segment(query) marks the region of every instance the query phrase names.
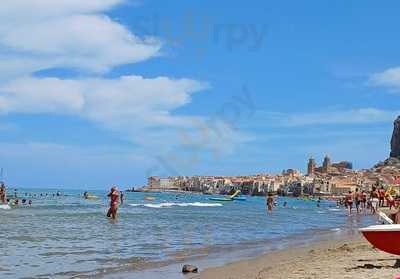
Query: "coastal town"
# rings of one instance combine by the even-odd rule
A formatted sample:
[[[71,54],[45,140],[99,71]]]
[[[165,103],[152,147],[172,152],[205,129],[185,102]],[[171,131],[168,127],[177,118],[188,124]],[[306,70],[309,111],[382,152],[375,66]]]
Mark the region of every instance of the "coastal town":
[[[275,193],[280,195],[295,196],[313,195],[314,196],[340,196],[350,191],[354,192],[357,188],[363,191],[370,191],[373,186],[378,187],[400,187],[400,152],[399,148],[400,130],[400,117],[395,120],[391,143],[391,150],[389,158],[383,162],[378,163],[370,169],[354,170],[351,162],[347,161],[333,162],[329,156],[325,156],[320,166],[314,158],[310,158],[305,164],[307,170],[305,174],[298,170],[294,169],[288,169],[279,174],[270,174],[264,173],[252,175],[240,176],[189,176],[161,177],[153,176],[148,178],[148,182],[142,191],[156,192],[159,191],[184,191],[197,192],[205,194],[227,194],[239,190],[244,194],[258,196],[256,195],[264,196],[268,193]]]

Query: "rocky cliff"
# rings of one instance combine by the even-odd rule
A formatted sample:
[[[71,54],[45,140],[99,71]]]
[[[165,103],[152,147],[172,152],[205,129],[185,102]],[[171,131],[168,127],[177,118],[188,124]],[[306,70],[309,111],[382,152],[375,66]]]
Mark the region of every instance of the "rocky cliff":
[[[395,120],[394,124],[394,128],[391,141],[391,150],[390,157],[395,158],[399,158],[400,160],[400,116]]]
[[[395,120],[394,124],[394,128],[391,141],[391,150],[390,157],[384,161],[377,164],[373,167],[373,169],[378,170],[388,167],[393,167],[400,168],[400,116]]]

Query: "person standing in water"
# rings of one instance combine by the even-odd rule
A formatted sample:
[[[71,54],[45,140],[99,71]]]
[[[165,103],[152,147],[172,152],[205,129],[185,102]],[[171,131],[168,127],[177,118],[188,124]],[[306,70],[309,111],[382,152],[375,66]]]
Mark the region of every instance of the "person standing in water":
[[[352,191],[349,191],[345,198],[346,202],[346,205],[348,209],[349,213],[350,216],[352,212],[353,202],[353,196]]]
[[[367,193],[364,191],[363,190],[361,194],[362,198],[362,211],[363,209],[366,213],[367,207]]]
[[[3,204],[6,203],[6,188],[3,182],[0,182],[0,200]]]
[[[274,205],[274,201],[272,193],[268,193],[266,202],[267,204],[267,209],[269,213],[272,213],[272,210]]]
[[[383,186],[382,185],[378,191],[379,197],[379,207],[383,207],[384,205],[385,200],[385,196],[386,192]]]
[[[371,214],[376,214],[378,209],[379,201],[379,193],[376,188],[376,187],[373,186],[370,194],[371,206]]]
[[[107,217],[112,217],[112,219],[116,219],[117,215],[118,206],[119,204],[120,194],[116,186],[113,186],[107,196],[110,197],[110,207],[107,214]]]
[[[354,196],[355,202],[357,213],[360,213],[361,211],[361,203],[363,198],[361,193],[360,193],[358,188],[356,188]]]

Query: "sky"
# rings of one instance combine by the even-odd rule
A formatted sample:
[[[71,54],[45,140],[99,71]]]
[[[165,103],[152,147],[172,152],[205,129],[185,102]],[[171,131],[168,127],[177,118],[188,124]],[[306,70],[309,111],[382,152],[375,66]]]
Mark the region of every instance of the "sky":
[[[190,1],[124,0],[3,0],[0,9],[0,165],[4,170],[2,179],[11,186],[92,189],[106,189],[113,183],[123,188],[144,185],[150,175],[249,175],[259,173],[278,173],[287,168],[295,168],[304,172],[308,158],[312,155],[319,163],[326,154],[334,161],[349,160],[358,169],[367,168],[388,157],[394,120],[400,113],[400,40],[398,34],[400,2],[392,0],[382,4],[373,0],[325,1],[229,1],[194,0]]]

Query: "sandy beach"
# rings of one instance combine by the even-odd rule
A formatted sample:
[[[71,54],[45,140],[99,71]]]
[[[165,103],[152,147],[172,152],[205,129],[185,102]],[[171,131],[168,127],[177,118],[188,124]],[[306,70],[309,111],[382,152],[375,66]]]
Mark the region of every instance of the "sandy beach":
[[[313,244],[307,247],[286,250],[269,253],[255,259],[242,261],[226,265],[222,267],[207,269],[203,271],[198,275],[190,278],[201,279],[278,279],[282,278],[291,279],[297,279],[301,278],[314,279],[327,278],[332,279],[355,278],[365,278],[374,279],[393,278],[397,275],[400,275],[400,268],[396,268],[396,256],[385,253],[375,249],[361,236],[345,241],[326,241]]]

